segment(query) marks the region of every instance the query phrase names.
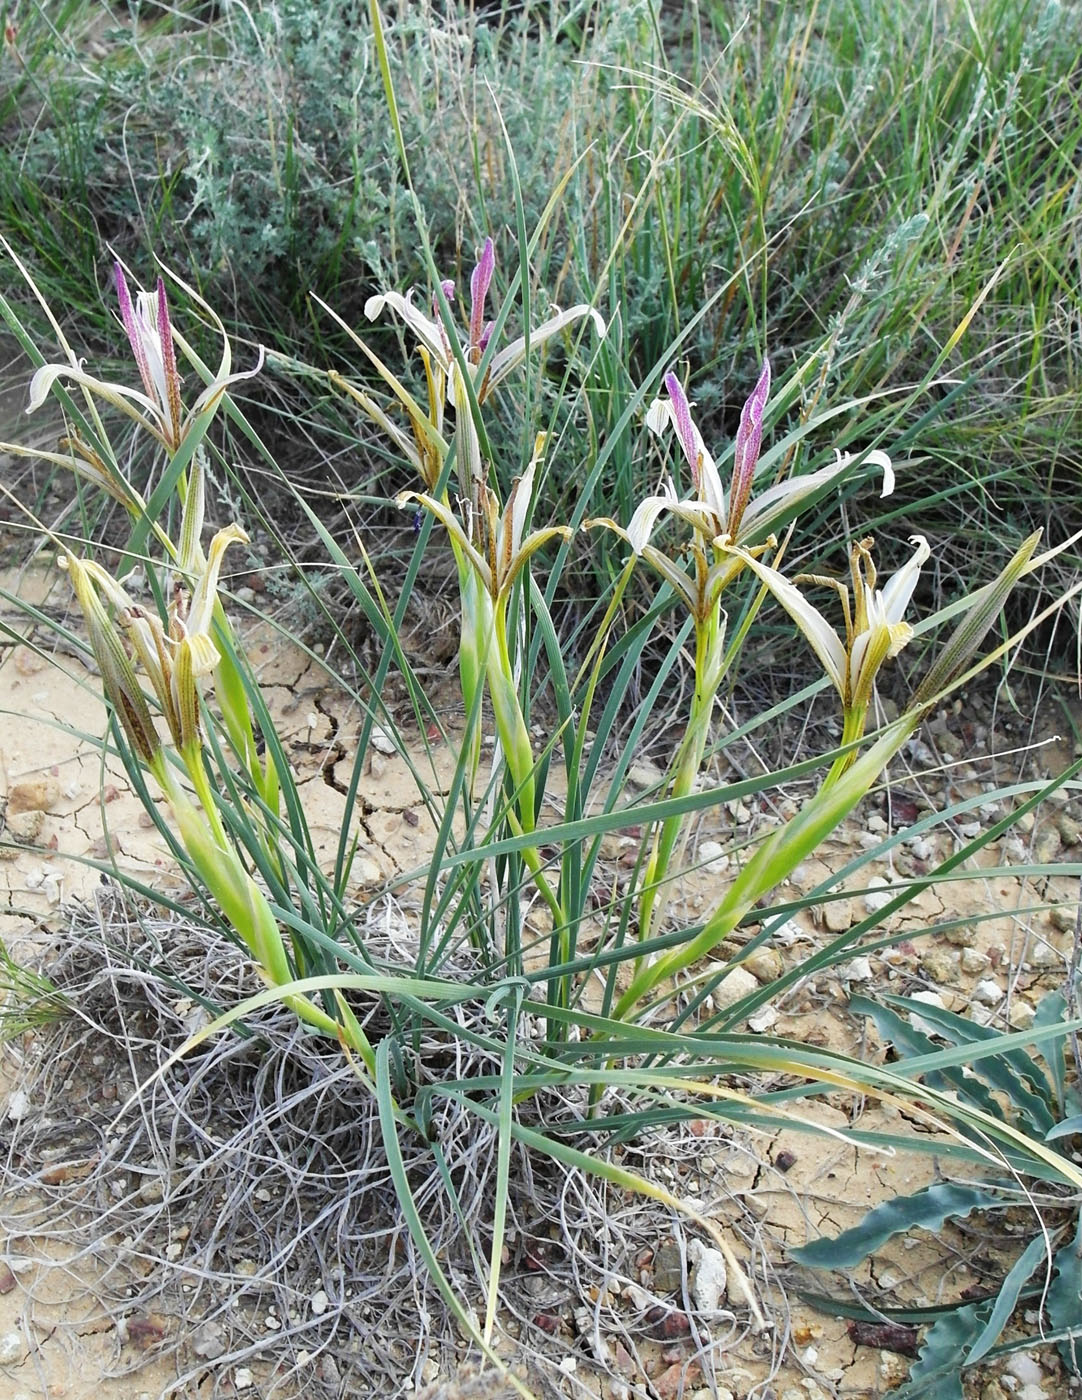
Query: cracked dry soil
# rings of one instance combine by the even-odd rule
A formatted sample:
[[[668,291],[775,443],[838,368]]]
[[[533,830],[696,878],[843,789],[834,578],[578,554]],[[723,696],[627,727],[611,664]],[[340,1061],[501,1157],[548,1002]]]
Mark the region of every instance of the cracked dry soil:
[[[854,1125],[904,1134],[926,1129],[879,1101],[855,1105],[839,1096],[802,1111],[829,1131],[820,1137],[789,1129],[771,1135],[731,1132],[704,1120],[681,1130],[699,1140],[697,1153],[675,1155],[671,1175],[683,1191],[709,1201],[773,1326],[769,1343],[749,1337],[734,1348],[719,1379],[735,1400],[772,1393],[779,1400],[867,1400],[887,1394],[906,1374],[913,1338],[873,1330],[862,1333],[801,1303],[783,1269],[786,1246],[855,1224],[869,1206],[937,1179],[934,1156],[861,1151],[837,1135]],[[4,621],[27,640],[0,649],[0,772],[4,849],[0,869],[0,934],[8,948],[29,958],[49,939],[63,938],[65,902],[92,899],[103,878],[93,863],[111,860],[158,890],[181,889],[166,852],[118,766],[99,747],[105,723],[96,680],[74,656],[43,657],[33,647],[53,643],[12,616]],[[902,993],[932,992],[954,1011],[974,1010],[989,1023],[1024,1028],[1040,995],[1064,981],[1078,884],[1065,871],[1079,860],[1077,813],[1070,803],[1048,804],[1028,823],[980,856],[991,869],[1030,860],[1064,862],[1065,872],[1034,887],[1002,870],[927,890],[891,920],[894,946],[802,984],[766,1012],[761,1029],[874,1057],[884,1054],[871,1032],[844,1009],[847,993],[871,982]],[[137,1330],[120,1328],[95,1305],[93,1275],[29,1240],[0,1238],[0,1400],[53,1396],[73,1400],[148,1400],[168,1394],[190,1337],[155,1336],[145,1357]],[[282,642],[271,628],[248,634],[249,651],[299,773],[317,849],[332,860],[347,802],[337,765],[351,758],[358,717],[319,664]],[[960,717],[946,715],[911,760],[915,767],[958,755],[935,782],[910,772],[888,806],[869,805],[794,876],[801,891],[811,890],[890,829],[913,820],[907,806],[937,804],[980,790],[990,772],[961,753],[971,740]],[[355,871],[358,899],[424,864],[434,831],[403,759],[373,752],[358,804],[360,850]],[[949,1228],[939,1237],[894,1241],[853,1281],[882,1296],[919,1304],[957,1296],[989,1265],[1011,1256]],[[950,849],[952,831],[938,829],[872,863],[878,889],[852,888],[788,924],[774,946],[751,958],[741,977],[766,982],[866,914],[892,880],[924,872]],[[597,1382],[592,1393],[704,1399],[709,1395],[679,1339],[656,1344],[653,1371],[622,1391]],[[680,1295],[679,1251],[664,1236],[633,1261],[640,1285],[660,1296]],[[678,899],[690,916],[701,912],[724,877],[724,850],[684,882]],[[38,606],[64,606],[55,575],[40,570],[7,580]],[[729,811],[723,833],[705,823],[694,839],[706,853],[757,818],[751,811]],[[256,1365],[246,1374],[218,1376],[216,1393],[261,1396],[261,1372]],[[1048,1400],[1067,1392],[1054,1348],[1038,1353]],[[1061,772],[1070,747],[1049,742],[1034,760],[1045,773]],[[994,1369],[979,1368],[968,1394],[1003,1397]],[[921,939],[923,928],[949,915],[959,922],[943,936]],[[0,1117],[21,1111],[0,1080]],[[613,835],[606,855],[617,869],[626,842]],[[8,1048],[9,1057],[28,1053],[25,1039]],[[452,756],[436,752],[450,777]],[[803,1282],[824,1290],[829,1281],[819,1277]],[[978,811],[987,824],[1002,813]],[[1052,901],[1057,908],[1022,912]]]

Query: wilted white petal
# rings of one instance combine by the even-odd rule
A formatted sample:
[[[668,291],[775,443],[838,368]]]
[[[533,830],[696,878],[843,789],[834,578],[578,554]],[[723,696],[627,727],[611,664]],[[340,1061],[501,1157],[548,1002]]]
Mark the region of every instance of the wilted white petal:
[[[410,329],[445,371],[449,368],[450,363],[446,335],[443,325],[430,319],[411,300],[412,293],[405,295],[392,291],[370,297],[365,303],[364,312],[367,319],[374,320],[389,306]]]
[[[837,461],[814,472],[794,477],[769,487],[757,494],[750,502],[744,513],[738,535],[738,542],[744,546],[762,541],[803,500],[821,490],[833,480],[845,474],[857,459],[853,454],[845,454],[838,457]],[[894,490],[894,476],[890,460],[886,453],[873,449],[864,456],[863,460],[881,468],[884,476],[883,497]]]
[[[881,591],[880,602],[885,620],[889,624],[900,623],[912,597],[922,566],[930,556],[930,547],[925,537],[918,535],[912,535],[909,543],[917,545],[913,557],[895,573]]]
[[[674,427],[671,402],[667,399],[658,398],[653,400],[646,412],[645,419],[646,424],[655,434],[662,435],[669,429]]]
[[[661,483],[661,494],[645,498],[636,509],[627,528],[627,537],[635,554],[641,555],[649,541],[659,516],[679,504],[678,498],[671,482],[666,480]]]
[[[585,304],[580,304],[557,314],[531,331],[529,338],[529,345],[531,349],[541,345],[568,326],[586,317],[592,321],[599,335],[605,335],[606,322],[595,309]],[[495,355],[491,363],[488,384],[490,389],[495,387],[509,372],[525,359],[527,347],[526,336],[520,336]]]
[[[826,619],[806,598],[797,587],[776,570],[764,564],[745,550],[735,549],[731,552],[744,560],[746,566],[752,570],[770,590],[778,601],[794,620],[816,653],[843,700],[847,700],[847,659],[845,646]]]
[[[80,385],[131,414],[135,405],[142,407],[156,423],[160,422],[160,407],[142,392],[118,383],[98,379],[81,369],[68,364],[47,364],[38,369],[31,380],[27,413],[32,413],[43,404],[55,380],[62,377]]]
[[[890,457],[883,451],[874,448],[866,454],[864,461],[880,467],[883,472],[883,484],[881,492],[881,499],[892,494],[895,488],[895,475]]]

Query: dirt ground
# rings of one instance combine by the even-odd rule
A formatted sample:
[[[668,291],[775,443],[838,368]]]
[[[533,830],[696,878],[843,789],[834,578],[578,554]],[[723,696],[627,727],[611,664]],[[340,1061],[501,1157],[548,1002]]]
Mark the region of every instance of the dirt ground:
[[[840,1135],[854,1126],[853,1105],[838,1098],[811,1110],[834,1135],[815,1137],[789,1130],[756,1140],[700,1123],[700,1149],[683,1188],[709,1201],[719,1181],[741,1210],[716,1217],[773,1327],[769,1338],[746,1332],[716,1393],[720,1399],[847,1400],[884,1395],[906,1375],[908,1360],[891,1349],[854,1342],[844,1319],[825,1315],[766,1287],[787,1246],[856,1222],[870,1205],[937,1178],[934,1157],[859,1151]],[[0,867],[0,936],[15,955],[27,958],[64,933],[66,904],[93,898],[103,882],[98,863],[111,861],[158,889],[178,888],[167,853],[116,763],[103,756],[99,741],[106,723],[95,680],[74,654],[47,659],[13,637],[0,649],[0,797],[5,802]],[[974,1010],[989,1023],[1026,1028],[1041,994],[1062,983],[1071,949],[1080,844],[1074,800],[1054,802],[982,855],[991,868],[1032,859],[1065,867],[1037,889],[1001,872],[927,891],[895,918],[896,946],[807,984],[762,1012],[753,1028],[851,1050],[859,1049],[860,1028],[843,1007],[846,994],[870,983],[937,996],[951,1010]],[[93,1275],[23,1238],[0,1239],[0,1400],[46,1396],[77,1400],[156,1400],[169,1394],[191,1344],[187,1335],[141,1337],[95,1308]],[[320,666],[266,630],[249,636],[249,648],[278,721],[302,771],[306,809],[318,846],[331,857],[338,838],[346,799],[325,777],[336,761],[349,762],[358,719]],[[992,765],[971,755],[980,746],[965,715],[943,715],[924,749],[908,756],[914,769],[940,767],[938,778],[907,781],[892,807],[871,806],[795,874],[794,884],[806,892],[895,825],[906,825],[914,791],[940,802],[992,786]],[[423,864],[432,826],[406,766],[397,756],[374,754],[364,790],[365,814],[356,873],[359,893]],[[966,1285],[965,1252],[944,1239],[902,1240],[876,1258],[877,1282],[920,1304],[954,1296]],[[735,998],[867,914],[877,894],[872,891],[820,906],[815,921],[800,918],[728,988]],[[612,1400],[628,1395],[703,1400],[710,1394],[677,1338],[657,1343],[652,1374],[593,1391]],[[1052,1347],[1032,1354],[1030,1370],[981,1369],[970,1391],[982,1400],[1063,1396],[1067,1383]],[[872,866],[881,886],[929,867],[957,838],[939,828]],[[687,881],[681,897],[690,913],[702,908],[725,878],[724,834],[706,823],[694,838],[711,863]],[[63,580],[47,569],[5,579],[6,587],[46,610],[66,608]],[[262,1396],[267,1374],[258,1363],[213,1376],[204,1393]],[[637,1262],[643,1288],[672,1289],[672,1244],[662,1239]],[[7,1047],[5,1115],[14,1120],[28,1108],[11,1089],[33,1041],[23,1036]],[[866,1104],[857,1125],[904,1133],[914,1128],[884,1105]],[[1070,761],[1070,741],[1047,742],[1031,762],[1048,774]],[[922,927],[948,911],[966,922],[950,938],[919,940]],[[1003,814],[993,799],[972,818],[987,825]],[[5,613],[6,627],[25,634],[26,621]],[[785,1356],[765,1391],[771,1354]],[[739,1285],[730,1277],[728,1301],[740,1310]],[[1059,905],[1036,914],[1020,913],[1032,904]],[[746,815],[728,813],[728,831]]]

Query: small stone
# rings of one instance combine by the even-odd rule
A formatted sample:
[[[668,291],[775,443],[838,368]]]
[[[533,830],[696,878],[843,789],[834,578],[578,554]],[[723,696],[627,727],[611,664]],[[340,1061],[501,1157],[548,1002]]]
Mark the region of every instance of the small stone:
[[[967,948],[972,946],[976,943],[978,935],[977,927],[971,925],[963,925],[948,930],[945,935],[946,941],[954,946]]]
[[[22,812],[36,811],[45,812],[50,811],[60,796],[60,786],[57,780],[51,777],[35,777],[21,780],[13,783],[8,792],[7,814],[10,817]]]
[[[683,1276],[683,1267],[681,1249],[673,1243],[667,1243],[660,1246],[656,1252],[652,1265],[653,1285],[657,1291],[665,1293],[677,1293],[682,1288]]]
[[[369,856],[358,854],[354,860],[351,873],[356,884],[362,887],[380,884],[383,878],[383,873],[378,863]]]
[[[747,1024],[754,1033],[761,1034],[771,1029],[777,1023],[778,1013],[774,1008],[768,1004],[763,1006],[749,1018]]]
[[[1031,1352],[1021,1351],[1012,1354],[1007,1361],[1005,1368],[1006,1372],[1014,1377],[1022,1384],[1040,1384],[1044,1378],[1044,1371],[1038,1360]]]
[[[1009,1010],[1008,1021],[1011,1028],[1015,1030],[1027,1030],[1033,1025],[1036,1014],[1035,1008],[1028,1002],[1021,998],[1015,998],[1012,1002]]]
[[[730,860],[719,841],[707,840],[699,843],[698,850],[698,858],[704,869],[711,873],[723,873],[729,868]]]
[[[973,999],[982,1004],[989,1006],[996,1005],[1002,1000],[1003,992],[998,983],[993,979],[986,979],[977,983],[972,993]]]
[[[1027,959],[1032,967],[1041,969],[1056,968],[1062,966],[1064,962],[1064,958],[1055,945],[1046,939],[1038,937],[1033,940],[1027,954]]]
[[[931,859],[935,853],[935,847],[932,841],[923,835],[911,839],[907,842],[910,852],[916,860],[925,861]]]
[[[28,1094],[23,1089],[16,1089],[9,1095],[7,1107],[7,1117],[14,1121],[19,1121],[29,1113],[31,1106],[31,1101]]]
[[[1078,904],[1058,904],[1053,906],[1049,912],[1049,921],[1056,930],[1063,932],[1073,932],[1076,926],[1078,915]]]
[[[867,956],[861,955],[840,966],[838,972],[841,979],[846,982],[856,984],[861,984],[871,981],[874,975],[870,960]]]
[[[235,1389],[239,1392],[248,1390],[253,1387],[254,1381],[252,1373],[250,1369],[246,1367],[238,1367],[233,1374],[233,1382]]]
[[[43,810],[32,809],[15,813],[7,812],[4,819],[4,834],[12,840],[20,844],[31,845],[36,842],[44,827],[46,818]]]
[[[197,1328],[193,1335],[192,1342],[192,1349],[195,1355],[210,1361],[216,1360],[224,1354],[226,1348],[224,1342],[221,1329],[216,1323],[208,1322]]]
[[[932,982],[942,986],[950,986],[957,980],[960,969],[960,956],[958,952],[949,949],[933,948],[928,950],[921,956],[920,963],[921,969]]]
[[[166,1246],[165,1254],[166,1259],[171,1262],[175,1261],[179,1258],[183,1251],[183,1244],[179,1242],[172,1242]]]
[[[1041,1385],[1034,1383],[1026,1383],[1017,1394],[1017,1400],[1048,1400],[1047,1393]]]
[[[386,730],[376,724],[371,731],[370,744],[378,753],[388,757],[394,755],[397,751],[396,745]]]
[[[972,840],[981,834],[982,826],[980,820],[971,820],[965,821],[958,821],[956,824],[956,830],[961,837],[967,840]]]
[[[944,1009],[944,1003],[941,995],[937,992],[929,990],[920,990],[913,993],[910,999],[923,1004]],[[911,1023],[915,1029],[927,1035],[938,1035],[939,1031],[934,1024],[923,1018],[919,1014],[911,1013]]]
[[[721,1251],[699,1244],[691,1285],[691,1295],[697,1309],[705,1313],[711,1313],[719,1310],[725,1295],[727,1284],[727,1272],[725,1259]]]
[[[255,602],[255,591],[250,587],[245,585],[235,589],[234,596],[236,601],[244,605],[249,605]]]
[[[0,1296],[12,1292],[17,1285],[16,1276],[6,1262],[0,1261]]]
[[[138,1198],[145,1204],[156,1204],[164,1199],[165,1190],[164,1183],[160,1176],[152,1176],[142,1183],[138,1191]]]
[[[877,913],[889,903],[893,897],[893,893],[887,886],[888,882],[881,877],[873,877],[869,882],[869,891],[865,895],[863,901],[866,910],[870,913]]]
[[[661,771],[656,765],[646,762],[640,762],[631,765],[628,771],[628,782],[633,786],[641,790],[657,787],[662,783],[664,776]]]
[[[1061,811],[1056,818],[1056,825],[1064,846],[1070,847],[1082,844],[1082,825],[1067,812]]]
[[[880,1351],[879,1356],[879,1376],[885,1388],[889,1390],[899,1387],[908,1376],[909,1366],[908,1359],[892,1352]]]
[[[1058,829],[1054,827],[1044,827],[1036,837],[1033,843],[1033,860],[1039,864],[1048,864],[1054,862],[1060,853],[1062,845],[1062,838]]]
[[[742,967],[735,967],[729,971],[722,981],[711,992],[715,1008],[725,1009],[744,997],[757,991],[759,985],[753,975]],[[720,965],[714,964],[714,971],[720,970]]]
[[[826,930],[833,933],[842,933],[848,931],[853,922],[852,901],[848,899],[839,899],[826,902],[822,907],[822,922]]]
[[[312,1313],[316,1316],[321,1316],[327,1311],[329,1304],[329,1297],[325,1290],[320,1289],[314,1292],[309,1299],[309,1305]]]
[[[741,966],[746,968],[761,985],[768,985],[782,976],[784,969],[781,957],[775,949],[768,946],[763,946],[754,950],[741,960]]]
[[[966,947],[961,950],[960,961],[961,971],[969,975],[979,975],[990,967],[990,959],[982,952],[975,948]]]
[[[772,936],[773,941],[782,947],[788,948],[799,942],[812,943],[816,940],[803,929],[797,921],[792,919],[787,919],[773,931]]]
[[[0,1336],[0,1365],[8,1365],[22,1360],[25,1348],[22,1335],[17,1331],[10,1331]]]

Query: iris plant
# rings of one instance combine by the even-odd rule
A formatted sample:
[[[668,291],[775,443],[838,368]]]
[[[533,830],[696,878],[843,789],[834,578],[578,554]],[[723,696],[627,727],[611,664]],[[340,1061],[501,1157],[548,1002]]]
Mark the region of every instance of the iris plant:
[[[383,292],[368,299],[364,315],[373,321],[389,310],[414,334],[426,377],[427,410],[351,330],[350,334],[388,384],[410,420],[412,439],[369,396],[337,375],[333,379],[392,437],[421,476],[426,490],[399,495],[400,505],[419,503],[446,527],[458,569],[462,614],[459,668],[466,715],[478,715],[480,688],[486,682],[517,794],[516,805],[523,830],[534,826],[533,757],[516,687],[510,644],[513,633],[507,615],[510,587],[529,555],[548,540],[569,534],[563,526],[526,534],[536,469],[541,459],[543,435],[538,437],[533,459],[503,505],[492,487],[482,458],[479,409],[528,354],[574,324],[587,319],[603,335],[606,322],[594,308],[582,303],[556,314],[500,349],[494,343],[497,322],[488,319],[487,308],[496,266],[494,243],[488,236],[470,278],[470,308],[463,332],[452,320],[454,282],[441,280],[428,314],[417,303],[415,292]],[[454,407],[454,447],[460,490],[457,512],[453,510],[444,472],[448,454],[446,405]],[[477,773],[481,734],[476,724],[469,744],[471,772]]]
[[[690,792],[701,765],[717,691],[737,649],[726,644],[726,620],[722,605],[723,590],[749,565],[758,565],[760,555],[777,546],[772,530],[798,506],[849,469],[856,459],[845,456],[819,471],[778,483],[755,495],[753,491],[771,382],[769,361],[764,359],[755,385],[742,410],[733,450],[733,464],[728,493],[723,486],[720,472],[694,420],[687,396],[675,372],[664,375],[665,397],[653,401],[646,415],[647,425],[659,435],[673,429],[690,471],[694,495],[681,500],[669,478],[663,479],[659,493],[642,500],[625,530],[608,518],[589,522],[613,528],[629,543],[635,556],[644,559],[672,588],[688,608],[695,625],[695,687],[689,724],[675,762],[668,795],[681,798]],[[658,900],[685,822],[678,816],[662,822],[644,873],[639,915],[640,938],[649,939],[657,930],[665,903]],[[691,527],[691,574],[680,557],[673,557],[650,543],[658,521],[669,513]],[[883,469],[885,496],[893,489],[893,471],[885,452],[869,452],[864,459]]]

